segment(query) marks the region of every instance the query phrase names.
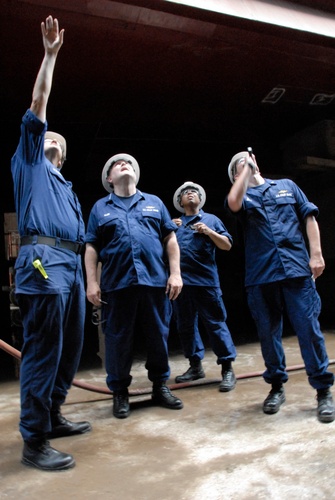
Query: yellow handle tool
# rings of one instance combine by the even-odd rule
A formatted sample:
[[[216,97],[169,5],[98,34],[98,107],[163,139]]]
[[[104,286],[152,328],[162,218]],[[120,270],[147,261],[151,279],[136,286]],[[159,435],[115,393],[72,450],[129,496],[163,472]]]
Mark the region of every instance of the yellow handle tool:
[[[42,265],[41,261],[38,259],[36,259],[33,263],[34,267],[39,270],[43,277],[46,279],[48,278],[48,276],[45,270]]]

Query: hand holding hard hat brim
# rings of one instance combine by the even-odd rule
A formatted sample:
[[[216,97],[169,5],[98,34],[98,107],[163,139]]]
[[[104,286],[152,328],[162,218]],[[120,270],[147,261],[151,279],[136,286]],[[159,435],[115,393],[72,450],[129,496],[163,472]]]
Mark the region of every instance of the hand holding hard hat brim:
[[[253,175],[257,173],[257,171],[256,173],[257,167],[253,160],[250,158],[248,158],[247,163],[248,165],[251,169],[253,173]]]
[[[123,160],[130,164],[133,168],[135,172],[136,180],[136,186],[138,182],[140,175],[140,170],[139,165],[137,161],[134,157],[130,155],[125,153],[120,153],[122,154],[117,154],[111,157],[106,163],[103,168],[102,173],[102,182],[103,186],[109,193],[113,193],[113,187],[107,180],[108,172],[112,164],[118,161]]]

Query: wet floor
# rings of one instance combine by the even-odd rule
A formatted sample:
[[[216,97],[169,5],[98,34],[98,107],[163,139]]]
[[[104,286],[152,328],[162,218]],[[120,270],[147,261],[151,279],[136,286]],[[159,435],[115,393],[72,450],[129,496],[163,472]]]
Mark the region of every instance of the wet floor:
[[[174,385],[174,378],[188,367],[181,353],[171,354],[171,379],[168,383],[185,404],[183,410],[171,410],[151,405],[150,384],[147,379],[143,360],[138,359],[134,362],[130,417],[121,421],[112,416],[112,397],[106,390],[104,368],[83,370],[78,373],[62,413],[71,420],[90,420],[93,431],[84,435],[52,440],[52,447],[73,454],[76,461],[75,468],[61,472],[46,472],[24,466],[20,463],[22,443],[18,428],[19,404],[19,384],[17,380],[0,383],[0,499],[32,499],[47,498],[53,500],[60,498],[80,499],[165,500],[299,500],[315,498],[329,500],[335,498],[335,423],[323,424],[317,421],[315,392],[308,384],[296,338],[286,336],[284,343],[290,380],[286,384],[286,402],[276,415],[265,415],[262,411],[262,403],[271,388],[262,380],[263,363],[258,342],[240,346],[234,367],[238,380],[235,390],[229,393],[219,393],[220,370],[212,352],[207,350],[204,365],[207,377],[198,384],[182,386]],[[335,371],[335,331],[325,331],[331,371]]]

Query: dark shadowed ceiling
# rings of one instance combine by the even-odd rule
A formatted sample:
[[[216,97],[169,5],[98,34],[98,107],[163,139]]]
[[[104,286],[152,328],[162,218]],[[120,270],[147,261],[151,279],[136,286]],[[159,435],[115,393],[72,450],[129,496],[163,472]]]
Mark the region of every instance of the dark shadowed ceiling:
[[[115,153],[126,152],[135,156],[141,167],[140,189],[160,196],[175,216],[171,198],[176,188],[188,179],[200,183],[207,192],[206,210],[224,218],[223,202],[230,186],[227,175],[227,166],[232,155],[252,145],[263,174],[295,176],[298,171],[287,166],[297,143],[301,152],[313,161],[303,173],[303,187],[321,209],[319,219],[327,267],[317,286],[323,301],[323,324],[334,326],[333,308],[335,259],[333,192],[335,168],[335,0],[203,0],[202,5],[214,4],[229,7],[230,15],[162,0],[0,0],[0,97],[1,123],[0,145],[1,159],[1,213],[14,211],[10,162],[18,141],[21,117],[30,104],[33,85],[43,56],[40,23],[50,14],[57,18],[65,33],[64,44],[58,57],[47,115],[50,128],[66,136],[68,143],[68,158],[63,171],[66,178],[72,181],[81,202],[85,220],[95,200],[107,194],[100,183],[103,164]],[[253,329],[247,312],[243,294],[243,241],[229,220],[228,228],[234,238],[233,251],[218,258],[230,326],[235,339],[251,338]],[[271,15],[273,8],[279,9],[272,22],[264,21],[263,15]],[[329,169],[326,176],[312,171],[325,166]],[[278,23],[280,15],[292,22],[283,27]],[[8,269],[5,261],[2,282],[7,283]],[[2,299],[8,306],[8,298],[3,292]],[[306,15],[311,29],[305,27]]]
[[[50,13],[59,19],[60,27],[65,29],[65,41],[58,58],[48,110],[49,127],[63,133],[68,138],[68,160],[64,174],[73,181],[86,213],[95,199],[105,194],[99,176],[104,163],[114,153],[125,151],[137,157],[141,167],[140,188],[145,191],[153,191],[169,202],[176,187],[188,178],[201,183],[209,190],[228,189],[226,166],[233,153],[252,145],[260,162],[266,162],[268,171],[281,171],[281,144],[298,131],[334,118],[335,98],[335,38],[257,21],[253,18],[245,19],[161,0],[141,1],[26,0],[22,1],[2,0],[0,13],[2,144],[7,166],[17,142],[21,116],[30,103],[33,83],[43,55],[40,23]],[[334,1],[301,0],[293,2],[257,1],[258,8],[268,9],[269,4],[278,3],[289,6],[288,15],[292,15],[292,7],[317,7],[327,21],[335,21]],[[4,211],[11,211],[11,192],[6,190]],[[256,3],[236,1],[235,6],[243,4],[251,8]],[[5,185],[10,185],[10,176]]]

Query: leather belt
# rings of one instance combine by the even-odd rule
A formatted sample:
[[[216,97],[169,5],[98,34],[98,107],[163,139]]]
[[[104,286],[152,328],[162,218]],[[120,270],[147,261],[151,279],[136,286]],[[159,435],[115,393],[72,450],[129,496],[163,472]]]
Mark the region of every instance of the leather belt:
[[[42,244],[46,245],[60,248],[72,251],[77,254],[80,254],[83,248],[84,244],[67,240],[45,236],[39,235],[29,235],[27,236],[23,236],[20,241],[21,246],[25,245],[34,244]]]

